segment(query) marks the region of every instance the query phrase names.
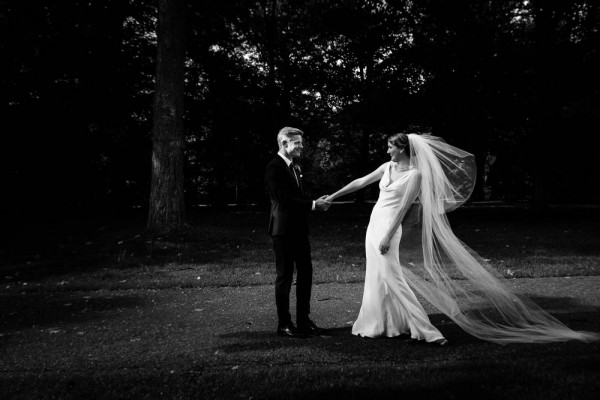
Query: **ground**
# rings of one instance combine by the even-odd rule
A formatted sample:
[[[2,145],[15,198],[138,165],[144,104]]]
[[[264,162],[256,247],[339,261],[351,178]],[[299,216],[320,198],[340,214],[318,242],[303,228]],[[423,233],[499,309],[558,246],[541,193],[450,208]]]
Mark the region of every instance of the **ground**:
[[[0,392],[3,398],[205,398],[441,398],[592,399],[600,390],[600,344],[575,342],[504,345],[486,343],[468,335],[424,302],[432,321],[451,342],[442,348],[403,337],[391,339],[368,339],[351,336],[350,328],[360,306],[362,287],[360,243],[368,208],[345,217],[342,212],[314,221],[315,280],[312,317],[318,324],[329,329],[328,334],[304,339],[279,338],[276,333],[271,252],[261,230],[265,215],[261,212],[221,214],[210,218],[203,216],[204,225],[184,238],[148,238],[138,233],[139,223],[86,225],[88,234],[74,234],[70,243],[56,226],[45,237],[58,243],[52,250],[24,251],[21,238],[4,251],[3,277],[0,295]],[[467,211],[454,221],[458,232],[473,232],[474,247],[509,278],[506,282],[572,328],[600,332],[600,276],[597,272],[597,214],[557,213],[542,218],[535,216],[523,222],[523,213],[511,220],[502,212]],[[566,230],[576,237],[556,244],[553,240]],[[536,245],[518,246],[527,237]],[[497,249],[502,239],[510,246]],[[502,227],[514,228],[505,235]],[[478,247],[478,241],[493,244]]]

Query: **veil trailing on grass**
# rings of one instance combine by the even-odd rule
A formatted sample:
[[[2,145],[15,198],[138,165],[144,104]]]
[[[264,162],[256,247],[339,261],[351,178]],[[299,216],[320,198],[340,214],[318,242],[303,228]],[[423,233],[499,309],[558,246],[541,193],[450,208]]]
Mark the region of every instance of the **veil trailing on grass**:
[[[511,343],[538,343],[569,340],[599,340],[600,336],[596,333],[573,331],[546,312],[526,297],[513,292],[505,285],[503,277],[478,255],[455,236],[451,229],[445,213],[460,207],[469,197],[474,187],[476,172],[475,160],[473,155],[447,144],[440,138],[428,135],[409,134],[411,164],[420,171],[422,179],[418,203],[413,204],[403,220],[400,247],[400,259],[407,282],[428,301],[470,334],[484,340],[502,344]]]

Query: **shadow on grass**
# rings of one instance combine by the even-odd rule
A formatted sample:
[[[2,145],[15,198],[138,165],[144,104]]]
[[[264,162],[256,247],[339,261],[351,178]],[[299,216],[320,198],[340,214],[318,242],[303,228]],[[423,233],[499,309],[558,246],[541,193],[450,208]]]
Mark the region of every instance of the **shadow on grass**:
[[[0,282],[25,281],[34,282],[57,276],[101,270],[106,267],[125,270],[134,269],[144,266],[159,266],[170,263],[191,264],[225,263],[248,254],[253,259],[262,254],[264,259],[270,262],[272,258],[271,243],[266,233],[267,213],[262,211],[224,211],[207,210],[188,215],[188,227],[177,234],[156,236],[145,233],[145,222],[143,216],[135,213],[126,216],[90,217],[80,220],[73,218],[62,220],[48,219],[41,221],[27,221],[13,228],[7,240],[0,242]]]
[[[367,338],[356,336],[351,333],[352,326],[329,328],[325,334],[303,338],[285,338],[279,337],[272,331],[241,331],[224,334],[219,337],[233,342],[225,345],[220,348],[223,352],[228,353],[255,351],[259,352],[272,351],[274,347],[287,348],[320,348],[331,352],[342,353],[348,357],[364,357],[382,360],[405,359],[412,356],[427,358],[436,352],[457,351],[462,351],[466,349],[473,349],[477,352],[490,346],[498,348],[505,347],[481,340],[467,333],[443,314],[429,314],[431,321],[449,341],[450,345],[442,347],[420,340],[412,339],[409,334],[405,334],[390,338]],[[593,332],[600,332],[600,307],[595,307],[590,311],[567,312],[554,315],[562,322],[572,329]],[[560,346],[586,346],[586,343],[569,341],[554,343]],[[549,344],[512,344],[513,348],[523,346],[541,349]]]
[[[63,292],[50,293],[4,294],[0,296],[0,333],[29,328],[59,327],[63,330],[66,326],[100,318],[107,318],[107,313],[143,306],[147,303],[143,297],[129,295],[125,296],[108,294],[100,296],[96,294],[92,297],[81,293]]]
[[[102,399],[111,398],[186,399],[197,398],[206,399],[245,398],[274,399],[455,399],[574,399],[581,400],[594,399],[600,386],[596,378],[599,374],[585,368],[590,365],[576,365],[552,364],[557,359],[535,360],[518,358],[513,361],[504,360],[500,362],[491,359],[472,362],[468,364],[449,362],[411,364],[407,367],[402,365],[359,363],[346,363],[342,365],[285,365],[272,368],[259,365],[243,366],[235,370],[206,370],[171,373],[159,370],[111,371],[101,375],[78,374],[66,377],[59,374],[30,377],[9,377],[0,379],[0,386],[10,398],[71,398]]]
[[[235,341],[220,348],[224,352],[267,351],[273,349],[275,345],[282,348],[309,347],[315,347],[327,349],[334,352],[341,352],[353,356],[362,356],[366,353],[386,358],[396,351],[405,351],[408,346],[415,346],[415,349],[426,350],[445,350],[446,348],[420,340],[412,339],[410,334],[403,334],[397,337],[383,338],[371,338],[352,335],[352,325],[342,327],[328,328],[325,334],[311,336],[307,338],[290,338],[276,336],[275,331],[240,331],[220,335],[221,338]],[[485,343],[474,337],[467,334],[455,324],[448,321],[446,316],[439,314],[429,315],[431,321],[442,333],[446,337],[450,339],[454,347],[476,343]]]
[[[208,208],[191,212],[188,216],[189,228],[177,235],[151,237],[144,234],[146,215],[137,211],[124,215],[49,216],[42,218],[27,217],[9,224],[7,239],[0,242],[0,284],[22,281],[36,282],[63,275],[77,275],[106,268],[128,270],[171,263],[196,266],[209,264],[228,265],[244,268],[244,260],[272,263],[272,247],[266,232],[268,221],[268,207],[248,207],[223,211]],[[583,266],[572,269],[583,276],[597,274],[595,258],[600,255],[597,244],[600,221],[600,212],[596,209],[575,208],[571,209],[554,209],[542,214],[533,213],[521,207],[493,208],[476,208],[464,207],[449,214],[454,231],[460,239],[484,256],[495,261],[510,259],[512,269],[522,267],[520,260],[545,256],[544,260],[537,262],[549,264],[550,271],[556,263],[570,264],[564,257],[593,257],[579,261]],[[373,204],[346,204],[331,208],[328,212],[311,214],[311,237],[315,262],[330,263],[345,261],[350,257],[362,258],[364,251],[364,236]],[[569,265],[559,267],[561,275],[569,271]],[[338,254],[346,256],[343,260],[337,258]]]
[[[516,360],[512,362],[498,362],[491,359],[473,362],[467,365],[454,363],[416,364],[406,368],[400,365],[347,364],[341,365],[293,365],[270,368],[259,365],[242,367],[233,371],[223,370],[216,371],[206,370],[173,373],[157,370],[113,371],[100,375],[73,375],[66,377],[58,374],[35,377],[33,388],[31,382],[20,377],[0,379],[0,389],[5,389],[10,398],[79,398],[94,399],[117,398],[181,399],[194,398],[211,399],[242,398],[279,399],[285,398],[302,399],[496,399],[594,399],[600,386],[594,379],[598,373],[584,371],[583,366],[552,365],[529,360]]]
[[[597,380],[600,363],[597,354],[600,345],[573,341],[544,344],[516,344],[504,346],[482,341],[469,335],[441,314],[430,315],[432,321],[450,341],[449,346],[441,347],[411,339],[406,334],[395,338],[362,338],[351,335],[351,326],[330,329],[328,334],[304,339],[278,338],[272,331],[234,332],[220,336],[230,343],[219,348],[237,358],[260,357],[265,354],[281,354],[298,360],[267,368],[255,367],[242,372],[242,365],[235,375],[221,375],[220,393],[262,393],[264,398],[274,398],[287,395],[276,385],[269,386],[268,382],[280,382],[294,398],[459,398],[583,399],[594,398],[593,393],[600,385]],[[600,327],[600,313],[597,308],[594,312],[579,312],[560,314],[563,321],[588,321],[573,328],[597,331]],[[243,385],[244,381],[255,382],[254,386]],[[322,356],[315,360],[314,354]]]

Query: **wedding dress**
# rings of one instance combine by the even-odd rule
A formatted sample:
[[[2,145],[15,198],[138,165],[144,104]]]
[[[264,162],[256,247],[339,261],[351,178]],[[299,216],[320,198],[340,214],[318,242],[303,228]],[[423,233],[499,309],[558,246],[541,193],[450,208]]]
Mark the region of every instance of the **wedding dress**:
[[[380,254],[379,246],[394,216],[397,207],[402,207],[412,203],[419,189],[419,180],[415,178],[419,172],[414,167],[405,172],[393,183],[390,175],[391,163],[389,163],[379,184],[380,191],[379,198],[373,209],[367,230],[365,243],[366,259],[366,273],[362,304],[358,317],[353,326],[352,334],[368,337],[395,336],[410,332],[412,339],[424,339],[429,342],[443,338],[442,334],[430,323],[428,316],[404,278],[402,266],[399,261],[399,249],[402,233],[401,225],[390,242],[390,250],[385,254]]]
[[[469,198],[474,187],[476,171],[474,155],[447,144],[440,138],[429,135],[409,134],[410,168],[392,183],[389,164],[379,182],[380,192],[379,198],[373,209],[366,236],[366,270],[363,303],[352,330],[353,334],[370,337],[395,336],[409,331],[413,338],[433,341],[442,337],[441,333],[432,325],[412,290],[414,290],[468,333],[481,339],[501,344],[514,343],[540,343],[571,340],[591,341],[600,339],[597,333],[572,330],[543,310],[528,298],[508,288],[503,277],[482,258],[455,236],[445,214],[459,207]],[[379,246],[391,223],[397,207],[406,208],[407,212],[391,241],[389,251],[383,256],[379,251]]]

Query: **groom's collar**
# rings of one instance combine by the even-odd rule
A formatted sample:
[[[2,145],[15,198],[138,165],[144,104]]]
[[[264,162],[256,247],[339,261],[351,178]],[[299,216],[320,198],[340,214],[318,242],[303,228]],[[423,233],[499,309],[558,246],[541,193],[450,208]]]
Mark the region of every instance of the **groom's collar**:
[[[287,157],[282,154],[278,152],[277,154],[285,161],[288,167],[289,167],[292,162],[293,161],[287,158]]]

